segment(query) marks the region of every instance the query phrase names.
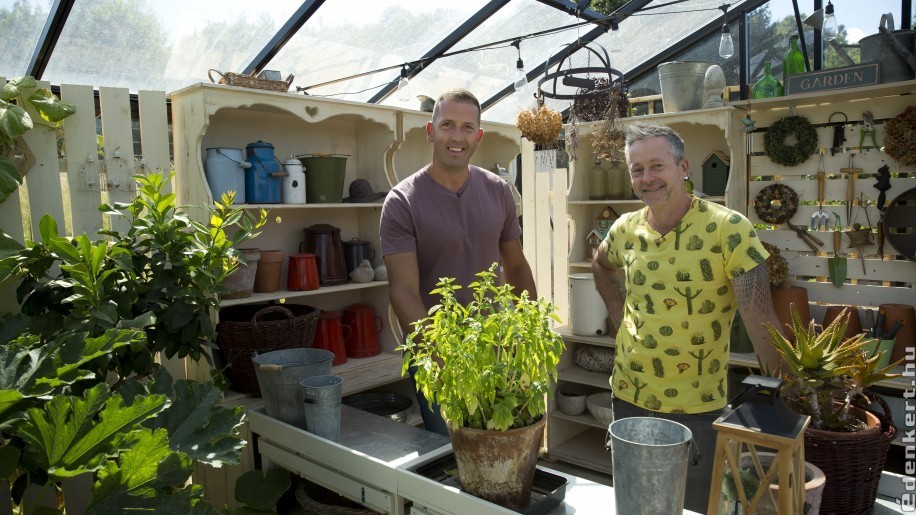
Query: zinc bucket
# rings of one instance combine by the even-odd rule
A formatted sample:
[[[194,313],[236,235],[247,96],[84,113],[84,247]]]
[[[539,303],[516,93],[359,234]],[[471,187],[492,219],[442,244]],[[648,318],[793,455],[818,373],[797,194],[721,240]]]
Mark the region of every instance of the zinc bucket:
[[[631,417],[617,420],[610,424],[608,431],[610,435],[616,513],[632,515],[671,515],[683,513],[687,479],[689,446],[693,435],[687,427],[679,423],[654,417]]]
[[[663,105],[665,113],[693,110],[702,108],[705,100],[705,88],[704,84],[705,74],[711,63],[696,61],[673,61],[660,64],[658,70]]]
[[[347,156],[314,156],[300,156],[299,158],[305,168],[306,186],[306,203],[338,203],[342,202]]]
[[[319,375],[305,378],[300,381],[305,417],[305,430],[330,441],[340,442],[340,429],[342,378],[332,375]]]
[[[255,366],[256,375],[268,415],[298,428],[305,429],[305,419],[300,382],[308,377],[330,374],[334,354],[326,350],[311,348],[299,348],[274,351],[253,355],[252,360]]]

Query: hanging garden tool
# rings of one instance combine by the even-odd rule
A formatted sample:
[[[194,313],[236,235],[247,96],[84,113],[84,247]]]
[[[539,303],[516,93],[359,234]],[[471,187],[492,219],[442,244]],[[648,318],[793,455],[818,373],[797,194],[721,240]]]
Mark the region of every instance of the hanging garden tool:
[[[847,230],[846,233],[850,241],[848,247],[857,249],[862,263],[863,274],[866,274],[866,270],[864,258],[864,247],[873,244],[871,231],[872,229],[867,209],[869,203],[864,194],[860,194],[858,204],[858,210],[863,210],[864,210],[868,225],[867,229],[859,223],[855,222],[859,212],[857,210],[855,218],[849,220],[852,224],[851,229]]]
[[[890,173],[888,165],[886,163],[876,171],[876,177],[877,181],[873,186],[879,190],[878,200],[876,206],[880,213],[880,217],[877,226],[877,244],[879,257],[883,260],[884,254],[884,227],[886,192],[891,187],[890,180]]]
[[[835,218],[833,238],[833,249],[834,253],[833,257],[828,260],[828,271],[830,279],[833,285],[838,288],[843,286],[846,276],[847,269],[846,258],[839,255],[839,251],[841,247],[841,223],[839,214],[833,213]]]
[[[863,123],[860,135],[859,149],[862,151],[866,138],[870,138],[874,148],[880,150],[876,140],[876,131],[874,127],[874,121],[872,113],[868,111],[863,113]]]
[[[831,150],[831,157],[838,151],[842,151],[843,145],[846,141],[845,134],[845,125],[848,121],[848,117],[843,112],[835,112],[827,119],[833,129],[833,138]],[[836,115],[842,115],[845,119],[841,122],[833,122],[832,118]]]
[[[830,214],[823,210],[823,206],[825,199],[825,183],[826,175],[824,163],[824,159],[825,149],[820,149],[819,154],[820,154],[817,175],[817,188],[818,210],[812,214],[811,222],[810,226],[812,230],[825,231],[829,229]]]
[[[847,223],[851,220],[855,196],[855,183],[858,179],[859,174],[862,172],[862,168],[854,168],[853,165],[854,154],[850,154],[849,159],[849,167],[840,169],[840,172],[847,174],[846,207]]]
[[[824,245],[822,241],[809,233],[806,227],[796,225],[788,221],[787,224],[796,234],[812,251],[816,252],[820,251],[817,246],[822,246]]]

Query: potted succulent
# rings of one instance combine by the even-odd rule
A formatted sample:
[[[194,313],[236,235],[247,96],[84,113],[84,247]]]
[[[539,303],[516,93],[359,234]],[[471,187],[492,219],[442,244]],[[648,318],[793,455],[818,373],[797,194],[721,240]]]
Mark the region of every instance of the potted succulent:
[[[520,511],[529,505],[536,464],[546,422],[547,395],[551,395],[551,381],[556,379],[558,362],[565,347],[562,337],[551,328],[553,321],[559,322],[554,305],[544,299],[530,300],[525,292],[517,296],[510,285],[496,285],[495,263],[489,270],[477,273],[478,280],[469,286],[474,292],[472,300],[465,306],[456,299],[454,293],[459,288],[451,278],[442,278],[433,292],[441,297],[440,303],[429,310],[429,317],[414,323],[414,330],[398,348],[404,352],[403,374],[411,364],[418,366],[415,376],[417,387],[431,403],[438,403],[448,426],[462,487],[468,492],[506,507]],[[464,445],[470,441],[475,442],[482,455],[471,456]],[[507,469],[512,464],[518,465],[518,476],[509,476]],[[520,443],[514,454],[509,451],[515,441]]]
[[[822,469],[828,480],[823,494],[822,511],[830,513],[858,513],[870,510],[874,503],[878,484],[890,444],[896,433],[888,406],[880,397],[870,395],[867,388],[877,382],[899,376],[890,372],[900,361],[884,367],[879,366],[880,352],[869,355],[865,348],[868,342],[863,333],[850,338],[844,338],[849,316],[847,312],[822,329],[812,321],[803,322],[796,306],[791,307],[791,335],[784,335],[772,324],[767,327],[771,343],[785,360],[784,385],[780,392],[781,399],[794,411],[811,417],[811,422],[805,433],[805,460]],[[877,414],[866,409],[870,396],[881,405],[885,413]]]

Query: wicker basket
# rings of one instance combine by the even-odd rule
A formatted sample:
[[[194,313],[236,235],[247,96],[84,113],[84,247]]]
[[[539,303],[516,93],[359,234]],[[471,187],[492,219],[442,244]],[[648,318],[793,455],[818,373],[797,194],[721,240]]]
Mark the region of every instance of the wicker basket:
[[[304,512],[310,515],[353,515],[374,514],[375,512],[359,505],[321,486],[306,480],[302,480],[296,489],[295,496],[299,504],[304,508]]]
[[[880,396],[868,395],[883,408],[885,414],[864,410],[878,418],[879,424],[864,431],[847,433],[808,428],[805,432],[804,443],[805,460],[818,467],[824,472],[827,479],[822,498],[820,513],[842,513],[852,515],[872,513],[882,472],[884,468],[889,448],[896,435],[897,430],[892,421],[890,408]]]
[[[211,82],[233,86],[282,92],[288,91],[293,79],[293,75],[289,75],[285,81],[272,80],[259,78],[254,76],[229,72],[224,73],[215,69],[211,69],[207,72]],[[219,81],[215,80],[213,76],[214,72],[220,76]]]
[[[282,306],[276,305],[253,304],[226,308],[220,311],[220,321],[216,328],[217,334],[216,342],[227,369],[227,375],[234,390],[245,394],[261,395],[251,356],[254,352],[260,353],[284,349],[312,347],[320,311],[316,308],[305,305],[286,304]]]

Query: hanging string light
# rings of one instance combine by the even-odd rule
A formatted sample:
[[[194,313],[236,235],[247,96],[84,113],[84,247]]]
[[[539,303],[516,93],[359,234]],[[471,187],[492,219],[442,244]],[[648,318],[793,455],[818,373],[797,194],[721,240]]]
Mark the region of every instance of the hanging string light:
[[[397,86],[397,97],[399,101],[406,102],[411,99],[409,94],[407,91],[409,70],[406,64],[401,69],[401,76]]]
[[[521,56],[520,51],[520,39],[516,39],[510,44],[518,50],[518,56],[514,78],[514,87],[515,91],[521,91],[528,83],[527,76]]]
[[[822,31],[822,36],[825,41],[832,41],[837,37],[839,32],[837,20],[834,11],[834,7],[830,0],[828,1],[824,11],[825,15]]]
[[[721,38],[720,36],[719,51],[720,57],[727,59],[734,55],[735,51],[734,43],[726,15],[728,10],[729,4],[724,4],[719,7],[723,12],[723,18],[724,16]]]

